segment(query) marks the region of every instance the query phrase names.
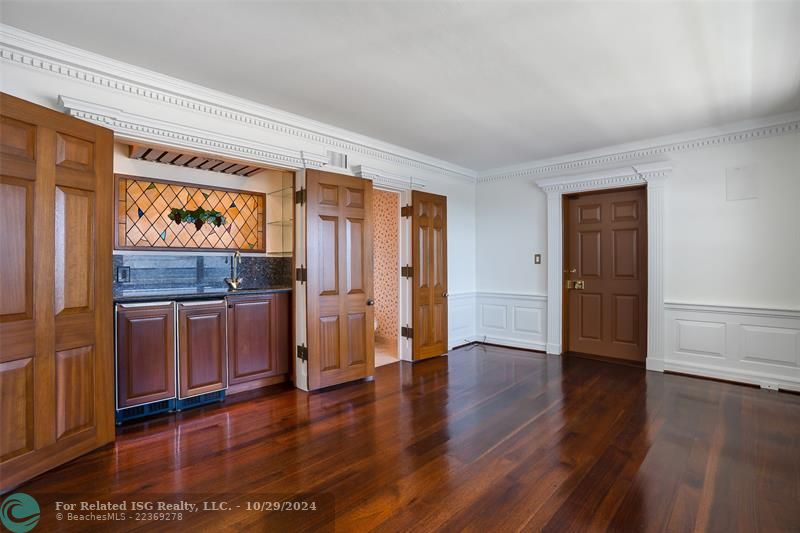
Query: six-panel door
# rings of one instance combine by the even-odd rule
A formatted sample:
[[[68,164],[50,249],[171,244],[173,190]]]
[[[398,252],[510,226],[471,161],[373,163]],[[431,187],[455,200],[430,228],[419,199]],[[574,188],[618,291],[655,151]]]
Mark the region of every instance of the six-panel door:
[[[646,189],[640,188],[631,190],[609,191],[567,197],[565,231],[567,236],[565,270],[565,279],[572,281],[583,281],[583,289],[567,289],[567,351],[618,358],[643,362],[646,349],[647,246],[646,235]]]
[[[317,389],[374,375],[373,277],[372,238],[372,183],[368,180],[309,169],[307,173],[307,270],[308,372],[310,389]]]
[[[0,257],[0,426],[0,492],[40,473],[114,439],[114,382],[111,283],[112,220],[112,163],[113,135],[110,131],[4,94],[0,96],[0,233],[3,242]]]
[[[447,199],[443,196],[417,191],[412,191],[412,240],[413,282],[412,298],[413,320],[412,339],[414,361],[436,356],[446,353],[448,348],[447,212]]]
[[[175,397],[175,386],[176,378],[175,369],[174,304],[170,302],[162,305],[133,306],[119,305],[117,312],[117,406],[123,408]]]
[[[224,300],[209,302],[178,303],[179,342],[178,347],[179,381],[179,398],[186,398],[227,388],[226,305]]]

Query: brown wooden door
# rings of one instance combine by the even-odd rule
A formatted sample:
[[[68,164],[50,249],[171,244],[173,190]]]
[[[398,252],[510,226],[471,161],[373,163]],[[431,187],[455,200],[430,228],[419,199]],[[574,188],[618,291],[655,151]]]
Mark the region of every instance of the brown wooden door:
[[[374,372],[373,277],[372,181],[336,174],[310,170],[307,174],[307,266],[308,364],[309,386],[311,390],[372,376]]]
[[[289,349],[289,322],[288,293],[276,293],[267,295],[237,296],[228,298],[228,367],[229,383],[232,385],[288,373]]]
[[[443,196],[417,191],[412,191],[412,250],[413,272],[412,309],[413,319],[412,340],[414,361],[445,354],[448,350],[447,247],[447,199]]]
[[[220,390],[227,387],[226,308],[225,301],[198,302],[179,304],[178,311],[179,340],[178,347],[179,381],[179,398],[185,398]]]
[[[586,194],[567,198],[565,209],[566,258],[565,262],[566,324],[567,351],[644,362],[646,347],[647,249],[646,232],[646,192],[644,188],[637,189]],[[584,288],[566,288],[574,280],[583,281]]]
[[[174,303],[168,303],[163,305],[127,307],[123,305],[118,306],[117,315],[117,407],[123,408],[175,397],[175,370]]]
[[[0,291],[0,492],[114,439],[113,305],[111,298],[112,206],[112,164],[113,136],[110,131],[2,93],[0,103]]]

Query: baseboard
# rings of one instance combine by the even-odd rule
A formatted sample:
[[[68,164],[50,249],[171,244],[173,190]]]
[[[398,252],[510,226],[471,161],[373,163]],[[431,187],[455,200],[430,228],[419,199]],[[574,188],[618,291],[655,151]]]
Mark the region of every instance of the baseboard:
[[[475,342],[479,344],[483,344],[534,351],[545,353],[546,344],[505,337],[491,336],[477,336]]]
[[[784,390],[800,392],[800,381],[792,379],[787,379],[775,374],[733,369],[688,362],[666,361],[664,365],[664,371],[698,376],[732,382],[754,385],[767,389],[776,390]]]

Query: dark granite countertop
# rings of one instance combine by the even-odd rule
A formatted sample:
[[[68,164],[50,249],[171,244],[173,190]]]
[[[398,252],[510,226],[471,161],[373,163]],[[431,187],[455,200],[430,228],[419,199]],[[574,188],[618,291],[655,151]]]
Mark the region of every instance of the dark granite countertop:
[[[216,287],[189,287],[185,288],[143,289],[117,290],[114,294],[114,303],[127,303],[157,301],[182,301],[212,299],[217,299],[235,295],[252,295],[267,294],[279,292],[292,292],[292,287],[246,288],[235,290],[228,290]]]

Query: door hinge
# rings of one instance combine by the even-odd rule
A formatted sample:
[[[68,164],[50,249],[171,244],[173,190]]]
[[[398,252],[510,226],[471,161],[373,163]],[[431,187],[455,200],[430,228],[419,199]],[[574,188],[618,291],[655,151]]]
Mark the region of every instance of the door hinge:
[[[401,217],[411,217],[413,213],[413,209],[411,205],[407,205],[401,208]]]
[[[401,276],[405,278],[412,278],[413,276],[413,267],[407,265],[402,267],[401,268]]]
[[[308,349],[304,344],[302,345],[298,345],[297,348],[297,358],[305,362],[309,361],[308,360]]]
[[[295,192],[295,203],[298,204],[302,205],[306,203],[307,197],[307,192],[306,188],[302,188],[296,191]]]
[[[413,329],[410,327],[406,326],[401,328],[401,336],[409,339],[413,338]]]
[[[296,268],[296,281],[300,282],[301,283],[306,283],[307,281],[307,270],[305,266],[301,265],[301,267]]]

